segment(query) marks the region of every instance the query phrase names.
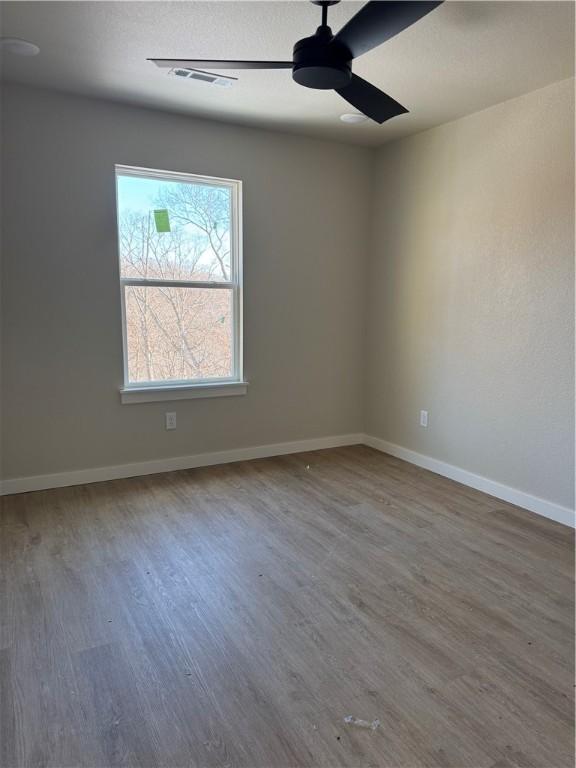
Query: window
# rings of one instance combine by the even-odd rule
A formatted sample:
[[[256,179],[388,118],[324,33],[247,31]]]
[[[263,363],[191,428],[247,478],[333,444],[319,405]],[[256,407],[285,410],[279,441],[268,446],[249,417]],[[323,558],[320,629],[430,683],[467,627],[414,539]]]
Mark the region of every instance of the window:
[[[116,166],[119,255],[123,328],[124,372],[123,402],[128,402],[245,393],[246,386],[242,379],[242,356],[241,333],[242,311],[240,213],[241,209],[241,182],[172,172]]]

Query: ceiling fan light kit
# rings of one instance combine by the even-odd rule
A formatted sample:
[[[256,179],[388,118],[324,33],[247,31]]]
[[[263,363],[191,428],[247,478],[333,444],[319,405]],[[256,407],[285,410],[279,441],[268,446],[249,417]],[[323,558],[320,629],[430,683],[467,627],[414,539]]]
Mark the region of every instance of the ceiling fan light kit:
[[[322,90],[334,90],[351,105],[364,115],[380,124],[409,111],[392,98],[352,72],[352,63],[354,59],[380,45],[407,28],[441,4],[443,0],[424,2],[373,0],[367,3],[334,35],[327,22],[328,8],[340,0],[311,0],[315,4],[321,6],[322,16],[321,23],[314,35],[299,40],[293,47],[293,61],[260,61],[151,59],[159,68],[206,69],[292,69],[293,80],[304,87]]]
[[[321,25],[313,36],[300,40],[294,45],[293,54],[293,78],[295,82],[306,87],[324,90],[341,88],[348,84],[352,77],[352,59],[349,50],[343,45],[335,40],[330,27]]]

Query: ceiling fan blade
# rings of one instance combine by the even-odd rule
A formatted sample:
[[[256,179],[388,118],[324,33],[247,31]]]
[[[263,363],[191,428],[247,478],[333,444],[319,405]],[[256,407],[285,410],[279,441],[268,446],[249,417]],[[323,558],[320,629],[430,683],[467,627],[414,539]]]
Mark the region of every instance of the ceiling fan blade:
[[[409,0],[393,2],[373,0],[365,4],[356,15],[350,19],[338,33],[334,39],[344,44],[355,58],[378,46],[416,22],[443,2],[443,0],[427,2],[413,2]]]
[[[256,70],[263,69],[293,69],[293,62],[279,61],[245,61],[223,60],[195,60],[177,59],[151,58],[147,60],[154,62],[160,68],[184,68],[216,69],[252,69]]]
[[[363,114],[380,124],[394,117],[409,111],[395,100],[371,84],[356,75],[352,75],[351,83],[342,88],[336,89],[337,93]]]

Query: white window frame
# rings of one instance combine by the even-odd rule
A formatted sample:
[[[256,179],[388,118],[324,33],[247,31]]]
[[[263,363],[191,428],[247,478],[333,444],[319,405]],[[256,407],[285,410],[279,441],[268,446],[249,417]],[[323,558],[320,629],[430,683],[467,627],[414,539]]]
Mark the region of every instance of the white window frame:
[[[122,165],[115,165],[118,254],[121,303],[124,383],[120,390],[122,404],[210,397],[216,397],[245,394],[248,384],[243,377],[243,297],[242,252],[242,184],[240,180],[226,179],[181,172],[169,171]],[[230,281],[185,281],[122,277],[118,219],[118,176],[128,176],[213,186],[227,187],[231,194]],[[128,352],[125,293],[128,286],[151,286],[200,288],[215,290],[228,289],[232,294],[232,320],[233,324],[232,341],[232,376],[224,378],[138,382],[130,382],[128,372]]]

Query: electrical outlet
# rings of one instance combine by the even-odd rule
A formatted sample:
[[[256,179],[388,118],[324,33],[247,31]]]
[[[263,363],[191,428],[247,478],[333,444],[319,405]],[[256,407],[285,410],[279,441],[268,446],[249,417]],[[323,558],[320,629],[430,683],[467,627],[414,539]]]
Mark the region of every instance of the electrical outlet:
[[[428,427],[428,411],[426,410],[421,410],[420,413],[420,426],[426,428]]]
[[[176,412],[167,412],[165,415],[165,426],[166,430],[175,430],[177,426]]]

